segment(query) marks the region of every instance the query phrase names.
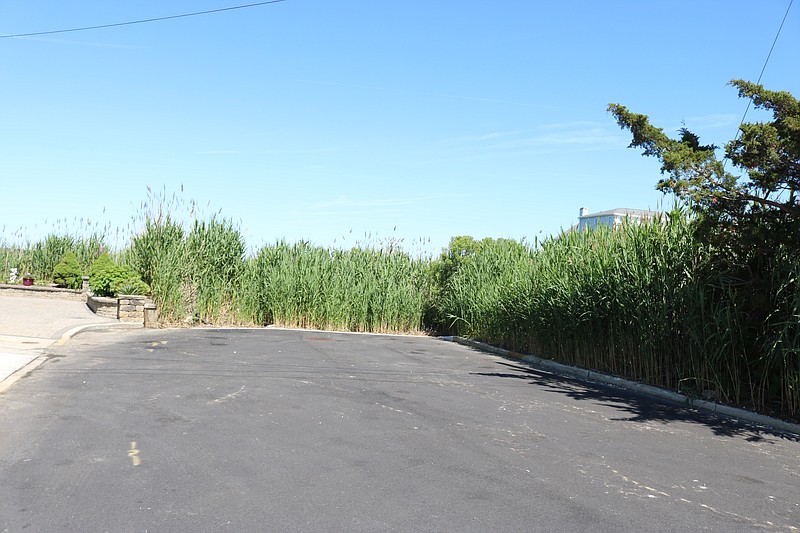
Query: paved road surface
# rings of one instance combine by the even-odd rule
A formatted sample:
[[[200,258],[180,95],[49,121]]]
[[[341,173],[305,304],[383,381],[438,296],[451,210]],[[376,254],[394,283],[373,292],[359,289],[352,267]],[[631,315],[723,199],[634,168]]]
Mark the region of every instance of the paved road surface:
[[[797,531],[800,522],[800,442],[792,438],[703,417],[622,392],[559,378],[462,346],[435,339],[271,330],[145,330],[82,334],[58,349],[54,357],[0,397],[0,531],[214,532],[219,531],[720,531]]]
[[[61,338],[77,328],[93,325],[102,325],[127,326],[114,319],[97,316],[83,302],[33,297],[11,296],[0,294],[0,391],[4,390],[9,383],[2,382],[21,368],[30,363]]]

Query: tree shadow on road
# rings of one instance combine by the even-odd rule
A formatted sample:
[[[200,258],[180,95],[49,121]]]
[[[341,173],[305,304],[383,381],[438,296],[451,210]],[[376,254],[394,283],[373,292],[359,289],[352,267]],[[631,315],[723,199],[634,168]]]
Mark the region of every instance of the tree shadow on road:
[[[759,442],[771,437],[800,442],[800,435],[790,433],[763,426],[754,425],[734,419],[702,413],[682,404],[672,403],[662,399],[600,383],[555,374],[518,363],[500,361],[497,363],[505,368],[500,372],[473,372],[472,375],[518,379],[540,387],[549,392],[561,394],[578,401],[587,401],[619,411],[622,416],[608,419],[616,421],[635,422],[658,422],[665,424],[676,422],[684,422],[705,425],[717,436],[742,438],[750,442]]]

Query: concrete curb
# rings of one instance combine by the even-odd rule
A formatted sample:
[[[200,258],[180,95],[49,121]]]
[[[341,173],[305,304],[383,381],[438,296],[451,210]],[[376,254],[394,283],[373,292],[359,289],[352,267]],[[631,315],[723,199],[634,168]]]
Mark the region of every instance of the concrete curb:
[[[50,357],[47,353],[49,349],[55,346],[61,346],[67,343],[70,339],[79,334],[88,331],[119,330],[123,331],[128,330],[143,329],[143,324],[133,323],[96,323],[78,326],[71,329],[66,332],[58,339],[47,347],[37,352],[41,354],[0,381],[0,393],[4,392],[23,377],[43,364]]]
[[[3,393],[11,387],[15,383],[30,372],[45,362],[49,358],[46,356],[40,355],[2,380],[0,382],[0,393]]]
[[[514,352],[500,348],[481,342],[456,336],[445,336],[439,338],[492,353],[507,358],[521,361],[529,365],[558,375],[572,377],[597,383],[605,384],[636,392],[672,403],[680,404],[715,416],[733,418],[757,425],[771,428],[800,436],[800,425],[764,415],[714,402],[689,397],[683,394],[591,370],[570,366],[550,360],[531,355]]]
[[[116,322],[112,322],[110,323],[104,323],[88,324],[74,327],[63,334],[59,339],[54,342],[51,346],[61,346],[67,343],[70,339],[79,334],[84,332],[91,331],[120,330],[131,330],[142,329],[144,328],[143,324],[136,323]]]

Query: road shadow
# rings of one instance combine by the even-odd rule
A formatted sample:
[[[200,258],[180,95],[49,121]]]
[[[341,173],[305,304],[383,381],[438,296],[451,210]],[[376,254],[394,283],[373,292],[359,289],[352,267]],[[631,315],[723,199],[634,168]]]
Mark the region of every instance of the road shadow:
[[[749,442],[763,441],[770,437],[800,442],[800,435],[778,430],[764,426],[758,426],[734,419],[699,412],[687,406],[609,385],[555,374],[518,363],[500,361],[496,363],[504,368],[499,372],[471,372],[472,375],[504,378],[525,381],[552,393],[562,394],[574,400],[591,402],[595,404],[609,407],[619,412],[621,416],[609,419],[614,421],[635,422],[655,422],[666,424],[673,422],[684,422],[700,424],[707,427],[717,436],[743,439]]]

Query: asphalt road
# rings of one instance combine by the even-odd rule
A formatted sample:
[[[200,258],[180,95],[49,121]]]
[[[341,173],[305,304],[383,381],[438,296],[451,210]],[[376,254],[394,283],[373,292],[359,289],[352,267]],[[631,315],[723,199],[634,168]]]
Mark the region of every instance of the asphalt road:
[[[437,339],[274,330],[145,330],[134,333],[84,333],[56,351],[51,359],[0,397],[0,531],[120,532],[313,531],[633,531],[797,531],[800,526],[800,443],[796,438],[698,415],[621,391],[556,377],[473,349]]]

